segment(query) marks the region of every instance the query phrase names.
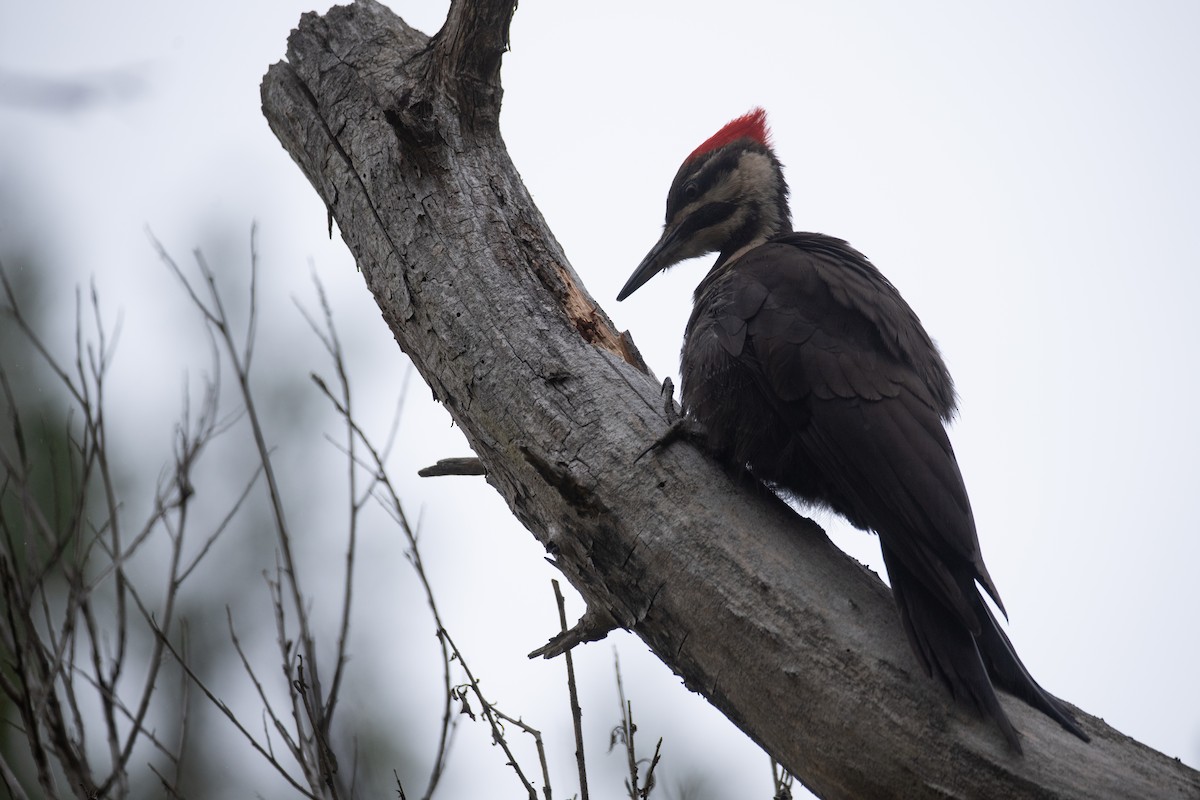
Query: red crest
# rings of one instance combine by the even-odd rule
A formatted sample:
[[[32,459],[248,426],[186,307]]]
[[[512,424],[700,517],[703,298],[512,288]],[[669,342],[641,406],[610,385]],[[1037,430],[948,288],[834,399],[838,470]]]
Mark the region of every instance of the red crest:
[[[770,132],[767,126],[765,110],[760,107],[756,107],[746,114],[731,121],[698,147],[687,157],[687,161],[743,138],[749,138],[760,143],[764,146],[770,148]]]

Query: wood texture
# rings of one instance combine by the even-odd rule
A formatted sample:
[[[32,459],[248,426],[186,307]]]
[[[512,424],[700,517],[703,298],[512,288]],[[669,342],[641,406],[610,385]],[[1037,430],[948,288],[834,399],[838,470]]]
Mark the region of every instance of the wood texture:
[[[1025,757],[1013,756],[995,727],[957,706],[918,669],[900,630],[889,592],[877,577],[837,550],[818,527],[744,479],[728,475],[688,443],[638,456],[668,428],[658,382],[582,286],[523,185],[499,135],[500,65],[514,2],[454,2],[444,29],[432,38],[414,30],[374,0],[364,0],[320,15],[306,14],[288,41],[287,60],[271,66],[262,84],[264,113],[277,136],[326,203],[398,343],[464,432],[496,489],[591,607],[592,624],[610,620],[637,633],[663,661],[821,797],[959,797],[1200,798],[1200,774],[1081,713],[1092,744],[1081,743],[1042,715],[1005,696],[1001,700],[1023,737]]]

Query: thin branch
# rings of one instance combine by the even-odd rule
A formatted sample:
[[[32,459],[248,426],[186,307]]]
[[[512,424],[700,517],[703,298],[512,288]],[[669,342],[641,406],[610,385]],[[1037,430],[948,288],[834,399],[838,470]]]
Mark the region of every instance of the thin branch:
[[[53,371],[60,382],[70,393],[75,401],[81,406],[86,406],[84,395],[53,356],[22,313],[14,290],[5,271],[0,263],[0,286],[4,290],[7,306],[1,310],[17,323],[18,328],[38,353],[44,363]]]
[[[242,366],[246,373],[250,371],[256,340],[258,309],[257,295],[258,279],[257,221],[253,221],[251,226],[250,239],[250,257],[251,263],[249,293],[248,319],[244,343]]]
[[[175,755],[169,747],[159,738],[154,730],[136,724],[134,713],[117,693],[113,701],[116,709],[127,722],[134,723],[134,729],[140,732],[152,746],[170,760],[175,761]],[[71,673],[88,684],[99,692],[101,687],[93,675],[83,670],[75,670]]]
[[[177,790],[178,782],[169,782],[153,764],[148,764],[148,768],[159,780],[163,789],[167,794],[167,796],[176,800],[183,800],[182,796]]]
[[[660,760],[661,747],[663,740],[661,736],[657,741],[654,753],[647,769],[643,786],[639,791],[639,796],[642,800],[646,800],[656,785],[655,770]]]
[[[494,743],[500,746],[506,757],[508,765],[512,768],[528,794],[530,800],[536,800],[537,792],[525,775],[503,734],[503,727],[500,721],[500,713],[484,697],[478,681],[469,668],[460,651],[444,628],[439,628],[439,636],[446,641],[469,681],[467,685],[475,695],[481,707],[481,712],[491,728]],[[533,730],[522,724],[521,727],[527,730]]]
[[[491,710],[500,719],[515,725],[534,739],[536,752],[538,756],[543,778],[543,794],[544,800],[551,800],[552,794],[544,745],[541,732],[519,719],[507,715],[493,704],[487,703],[484,708]],[[478,695],[482,704],[482,696]],[[478,689],[475,685],[473,688]]]
[[[181,669],[180,676],[178,723],[179,736],[172,760],[174,767],[174,778],[173,785],[182,785],[188,741],[190,710],[190,684],[185,673]],[[182,654],[185,659],[189,658],[188,649],[189,639],[187,621],[182,619],[180,634]]]
[[[292,679],[292,660],[296,654],[295,649],[296,643],[289,637],[282,584],[285,579],[282,566],[279,561],[281,555],[276,551],[275,579],[267,578],[267,585],[271,598],[276,630],[276,645],[279,651],[283,673],[288,679],[289,691],[288,696],[291,706],[291,716],[295,731],[294,741],[281,718],[272,711],[269,715],[277,731],[291,750],[293,757],[304,771],[307,780],[315,793],[320,785],[319,766],[306,756],[309,736],[304,727],[307,713],[303,708],[304,700],[295,688]]]
[[[325,346],[334,363],[342,394],[343,417],[346,422],[347,477],[349,502],[347,548],[346,546],[344,588],[336,654],[334,675],[321,714],[319,728],[322,739],[328,735],[329,724],[335,708],[347,661],[346,653],[351,613],[353,580],[360,508],[357,502],[356,437],[355,428],[348,421],[352,416],[351,388],[341,344],[334,322],[333,313],[323,286],[314,272],[312,277],[322,312],[324,333],[309,315],[301,309],[310,326]]]
[[[162,640],[166,651],[170,653],[194,685],[201,690],[210,703],[219,710],[241,735],[244,740],[291,786],[304,797],[319,800],[318,795],[312,793],[290,775],[268,750],[263,747],[254,736],[250,734],[227,705],[209,689],[203,681],[191,668],[180,653],[166,640],[152,618],[147,615],[146,619],[154,633]],[[143,614],[147,613],[143,608]]]
[[[646,800],[655,785],[654,771],[660,759],[662,739],[658,740],[653,757],[650,761],[644,781],[639,780],[639,760],[636,755],[635,738],[637,727],[633,720],[632,705],[625,697],[619,662],[619,655],[614,647],[614,668],[621,710],[621,723],[613,730],[610,740],[610,750],[619,741],[624,745],[629,775],[625,782],[626,789],[631,800]]]
[[[4,757],[4,753],[0,751],[0,779],[8,793],[11,800],[30,800],[22,788],[18,779]]]
[[[312,696],[304,677],[303,659],[301,655],[297,654],[296,676],[291,682],[292,691],[300,695],[302,705],[306,712],[316,751],[316,764],[321,785],[328,789],[335,798],[340,794],[338,785],[335,779],[339,769],[336,757],[329,746],[325,732],[326,727],[320,703],[320,698]]]
[[[619,728],[619,740],[624,744],[628,771],[629,775],[625,784],[631,800],[637,800],[637,789],[639,784],[638,767],[634,741],[636,726],[633,722],[631,704],[625,699],[619,665],[619,655],[614,647],[614,665],[621,711],[621,724]],[[614,741],[618,738],[615,734]]]
[[[794,780],[793,776],[780,764],[773,757],[770,758],[771,770],[774,791],[772,800],[792,800],[792,788]]]
[[[574,671],[572,654],[569,650],[564,653],[568,683],[570,705],[576,748],[576,758],[580,784],[580,800],[589,800],[589,796],[582,729],[582,713],[579,703]],[[552,578],[552,584],[559,615],[561,628],[564,633],[568,630],[564,598],[557,580]]]
[[[226,514],[209,535],[190,562],[181,570],[176,583],[181,585],[189,576],[207,555],[218,539],[230,526],[234,518],[241,509],[262,472],[261,465],[259,465],[246,483],[243,489]]]
[[[313,764],[308,758],[298,757],[313,789],[323,784],[329,785],[335,796],[339,792],[324,778],[335,772],[328,749],[324,744],[329,718],[322,688],[315,645],[307,604],[303,598],[297,560],[293,551],[291,530],[286,518],[282,495],[254,397],[251,391],[249,370],[253,359],[253,337],[257,323],[255,304],[257,288],[258,257],[255,232],[252,228],[250,272],[251,311],[247,329],[247,337],[240,348],[234,341],[231,324],[214,274],[200,251],[194,252],[194,259],[207,295],[203,300],[191,281],[151,235],[161,259],[183,287],[196,308],[205,316],[233,369],[263,475],[282,562],[276,569],[278,580],[271,584],[274,597],[279,646],[285,670],[289,670],[291,639],[288,634],[281,592],[285,586],[298,630],[296,641],[308,666],[308,675],[303,696],[292,683],[293,718],[298,736],[295,747],[305,747],[304,725],[306,716],[313,726],[317,744]],[[344,650],[339,650],[339,665],[344,657]],[[351,544],[350,563],[354,560]]]
[[[386,474],[383,457],[351,415],[343,401],[334,396],[323,379],[314,373],[310,378],[343,418],[366,452],[371,461],[356,461],[373,476],[379,491],[374,495],[381,506],[398,524],[408,543],[407,556],[416,573],[435,624],[442,655],[444,696],[442,716],[434,762],[423,798],[430,800],[440,781],[447,762],[454,723],[451,672],[450,664],[453,657],[448,637],[441,634],[445,631],[430,582],[424,568],[415,531],[410,525],[397,492]]]

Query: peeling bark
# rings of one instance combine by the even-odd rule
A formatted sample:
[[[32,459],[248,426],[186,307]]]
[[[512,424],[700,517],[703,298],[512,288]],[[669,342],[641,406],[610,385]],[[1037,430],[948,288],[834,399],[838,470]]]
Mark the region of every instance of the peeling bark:
[[[263,110],[273,130],[327,205],[397,341],[467,437],[492,484],[588,603],[589,615],[573,634],[582,642],[616,624],[636,632],[663,661],[817,794],[824,797],[1189,798],[1200,797],[1200,774],[1080,712],[1091,745],[1077,740],[1044,716],[1006,695],[1001,702],[1024,738],[1025,756],[1012,755],[996,728],[957,705],[918,669],[898,624],[889,591],[878,578],[835,548],[817,526],[741,476],[730,476],[687,442],[639,455],[669,427],[658,385],[633,346],[587,293],[521,182],[499,135],[500,64],[515,3],[511,0],[455,1],[443,30],[431,38],[412,28],[374,0],[304,16],[290,38],[286,60],[271,66],[262,84]]]

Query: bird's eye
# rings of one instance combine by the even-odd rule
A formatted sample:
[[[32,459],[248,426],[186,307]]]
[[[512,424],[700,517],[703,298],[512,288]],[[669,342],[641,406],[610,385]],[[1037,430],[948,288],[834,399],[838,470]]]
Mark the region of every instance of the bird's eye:
[[[690,202],[696,200],[699,195],[699,186],[694,182],[690,182],[683,188],[683,196],[686,201]]]

